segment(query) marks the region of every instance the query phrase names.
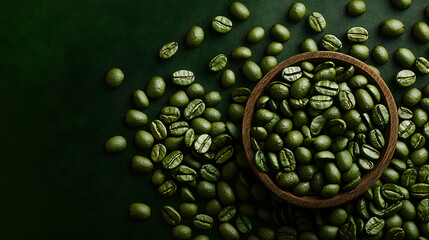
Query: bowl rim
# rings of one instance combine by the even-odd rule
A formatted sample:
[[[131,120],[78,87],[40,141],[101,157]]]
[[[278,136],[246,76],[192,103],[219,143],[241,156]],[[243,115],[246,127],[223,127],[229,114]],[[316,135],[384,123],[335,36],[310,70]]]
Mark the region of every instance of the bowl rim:
[[[302,53],[288,58],[281,62],[264,76],[258,83],[253,90],[246,104],[242,124],[242,139],[245,152],[247,159],[252,170],[268,189],[281,199],[293,204],[303,207],[310,208],[320,208],[333,207],[342,204],[351,200],[362,194],[379,179],[389,164],[393,156],[395,150],[398,137],[398,117],[396,104],[392,94],[384,81],[376,71],[362,61],[348,55],[342,53],[330,51],[318,51]],[[378,161],[372,170],[364,174],[360,183],[353,189],[347,192],[341,192],[330,198],[323,198],[319,196],[307,196],[299,197],[288,191],[284,190],[277,186],[268,174],[263,172],[259,169],[254,161],[254,153],[251,146],[250,135],[250,131],[255,110],[255,104],[257,100],[264,92],[265,87],[280,74],[283,69],[301,62],[310,60],[325,61],[333,60],[336,63],[347,65],[353,65],[358,73],[367,77],[369,82],[377,86],[380,91],[382,97],[380,102],[386,105],[389,112],[390,118],[384,133],[386,140],[386,144],[384,149],[380,153],[382,157]]]

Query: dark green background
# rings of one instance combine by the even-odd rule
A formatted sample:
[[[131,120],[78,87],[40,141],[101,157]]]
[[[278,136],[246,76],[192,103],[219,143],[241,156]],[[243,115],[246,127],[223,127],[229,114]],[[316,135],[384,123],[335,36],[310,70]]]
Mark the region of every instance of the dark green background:
[[[228,12],[229,0],[172,0],[154,1],[72,0],[64,1],[53,0],[25,1],[3,1],[0,25],[0,84],[1,133],[0,198],[0,239],[156,239],[169,239],[170,230],[160,217],[160,207],[165,204],[177,204],[177,199],[161,200],[149,182],[150,176],[135,173],[130,166],[131,156],[141,153],[131,141],[136,130],[123,124],[123,116],[128,109],[132,108],[131,95],[135,89],[144,89],[147,81],[153,74],[167,78],[174,70],[189,69],[197,73],[197,82],[204,84],[207,90],[219,90],[218,73],[210,73],[205,64],[218,53],[229,54],[232,49],[241,45],[250,46],[254,54],[252,60],[259,62],[265,47],[270,42],[269,29],[276,22],[288,27],[293,37],[286,43],[284,52],[276,58],[280,61],[298,53],[298,44],[308,36],[319,42],[322,36],[329,33],[337,35],[344,43],[343,53],[347,52],[351,44],[346,41],[345,33],[351,26],[363,26],[369,30],[370,38],[366,45],[371,48],[380,44],[387,48],[391,57],[396,47],[408,47],[418,56],[429,57],[428,45],[419,43],[411,35],[411,26],[418,21],[424,21],[423,9],[429,2],[425,0],[414,0],[412,6],[404,11],[395,10],[388,1],[367,1],[367,12],[359,17],[351,18],[345,14],[346,1],[323,0],[305,1],[307,12],[320,11],[325,17],[329,27],[318,35],[308,28],[306,20],[296,23],[287,22],[285,15],[292,2],[283,0],[261,1],[243,1],[251,11],[251,17],[245,22],[234,21],[233,31],[222,36],[210,30],[210,22],[216,15],[225,15],[232,18]],[[384,38],[378,32],[378,23],[387,18],[398,18],[406,24],[405,34],[397,38]],[[131,202],[146,202],[152,207],[152,218],[144,222],[132,222],[127,217],[127,208]],[[186,31],[193,25],[203,26],[207,37],[202,45],[194,50],[185,47],[183,41]],[[108,156],[103,150],[104,141],[114,135],[124,135],[130,145],[123,153]],[[383,77],[390,87],[397,100],[405,90],[394,85],[392,78],[400,68],[392,59],[380,69]],[[122,86],[115,90],[108,89],[103,82],[104,75],[112,67],[122,68],[126,77]],[[157,56],[158,50],[165,42],[179,41],[180,50],[171,60],[161,61]],[[244,40],[246,32],[255,25],[266,29],[266,37],[259,44],[249,45]],[[151,103],[151,108],[146,111],[152,120],[156,117],[157,111],[167,102],[166,98]],[[240,61],[230,61],[229,67],[236,70],[239,80],[235,86],[253,86],[244,80],[239,72]],[[420,87],[429,82],[427,76],[419,75],[415,87]],[[224,100],[220,107],[224,112],[231,89],[223,93]],[[168,79],[168,97],[176,89]]]

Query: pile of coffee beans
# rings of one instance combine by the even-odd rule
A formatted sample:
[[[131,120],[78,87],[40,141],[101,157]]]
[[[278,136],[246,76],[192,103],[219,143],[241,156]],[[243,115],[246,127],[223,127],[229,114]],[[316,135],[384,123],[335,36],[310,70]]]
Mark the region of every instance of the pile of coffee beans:
[[[277,56],[283,52],[293,34],[283,23],[273,23],[269,29],[257,25],[250,27],[243,38],[247,42],[230,49],[230,54],[220,52],[210,57],[204,71],[213,71],[213,76],[219,76],[219,89],[209,89],[198,76],[198,70],[177,69],[170,74],[171,82],[159,76],[149,78],[145,89],[136,89],[131,97],[135,106],[125,113],[124,122],[136,131],[133,142],[121,136],[114,136],[105,142],[105,151],[111,154],[119,154],[133,144],[140,150],[129,162],[134,171],[149,176],[154,189],[140,189],[145,194],[159,194],[159,203],[132,203],[129,207],[129,218],[136,221],[155,221],[150,216],[159,215],[165,220],[165,226],[171,226],[171,235],[173,239],[281,240],[286,239],[412,239],[427,240],[429,236],[429,182],[428,139],[429,83],[423,89],[411,88],[403,95],[398,111],[400,119],[399,138],[392,162],[377,182],[361,196],[354,200],[333,208],[316,210],[299,207],[283,202],[270,192],[251,172],[241,142],[241,124],[245,106],[253,85],[278,64]],[[326,197],[334,196],[341,188],[345,191],[354,187],[358,183],[362,173],[371,169],[384,145],[383,128],[388,118],[378,90],[363,76],[353,71],[353,66],[343,66],[334,62],[304,62],[284,70],[282,79],[271,84],[256,106],[255,125],[252,129],[253,143],[258,160],[265,159],[266,164],[259,164],[263,170],[282,168],[277,177],[279,184],[299,195],[321,194]],[[207,30],[222,38],[240,26],[240,22],[252,17],[248,8],[238,1],[229,5],[229,16],[214,15],[208,27],[190,26],[183,40],[169,41],[156,51],[159,58],[174,61],[183,46],[193,49],[204,47]],[[294,23],[304,21],[309,31],[298,47],[303,52],[320,50],[342,51],[348,43],[342,42],[342,38],[326,32],[333,23],[328,22],[323,12],[309,11],[303,3],[295,2],[290,4],[285,14],[288,20]],[[393,57],[399,66],[395,87],[411,87],[420,81],[428,81],[423,76],[429,72],[429,64],[425,57],[415,55],[407,48],[398,45]],[[374,28],[355,26],[344,30],[344,35],[352,45],[347,53],[364,61],[369,58],[381,66],[391,59],[385,46],[379,45],[370,50],[365,44],[374,32]],[[408,28],[400,20],[389,18],[382,21],[377,30],[387,38],[394,39],[409,31],[419,43],[428,43],[429,35],[427,24],[421,20]],[[352,0],[337,11],[345,11],[351,19],[364,17],[367,7],[364,1]],[[125,75],[120,69],[112,68],[106,75],[105,82],[108,87],[116,88],[125,83]],[[252,60],[258,54],[250,47],[267,37],[271,39],[259,61]],[[391,0],[392,5],[400,11],[408,11],[411,0]],[[243,61],[240,70],[234,70],[229,61]],[[429,20],[429,4],[421,13]],[[337,159],[324,164],[312,163],[316,158],[322,161]],[[320,33],[321,40],[319,44],[311,37]],[[248,82],[244,86],[237,86],[243,78]],[[165,105],[158,108],[159,100],[164,100]],[[175,89],[174,93],[168,96],[168,89]],[[148,237],[144,229],[141,237]],[[151,112],[158,113],[153,119]],[[231,96],[225,97],[226,90]]]
[[[257,101],[251,131],[251,141],[255,156],[254,160],[261,171],[269,173],[279,186],[292,192],[297,196],[320,195],[327,198],[335,196],[340,190],[345,192],[354,189],[361,181],[362,174],[372,170],[380,158],[385,145],[385,127],[389,121],[390,117],[386,106],[381,103],[381,94],[378,88],[370,83],[365,75],[355,74],[355,66],[341,66],[331,61],[315,64],[306,61],[294,66],[286,67],[281,74],[282,79],[276,79],[267,86],[264,94]]]

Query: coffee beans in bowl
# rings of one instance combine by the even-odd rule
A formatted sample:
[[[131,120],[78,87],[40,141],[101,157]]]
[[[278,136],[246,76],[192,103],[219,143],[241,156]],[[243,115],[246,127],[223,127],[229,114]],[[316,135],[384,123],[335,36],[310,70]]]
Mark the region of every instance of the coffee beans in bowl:
[[[277,196],[295,204],[306,207],[329,207],[343,203],[361,194],[379,178],[389,163],[395,149],[398,129],[396,108],[392,95],[382,79],[371,68],[355,58],[340,53],[319,51],[297,55],[284,61],[263,77],[253,91],[247,103],[243,123],[243,141],[248,159],[253,170],[258,176]]]

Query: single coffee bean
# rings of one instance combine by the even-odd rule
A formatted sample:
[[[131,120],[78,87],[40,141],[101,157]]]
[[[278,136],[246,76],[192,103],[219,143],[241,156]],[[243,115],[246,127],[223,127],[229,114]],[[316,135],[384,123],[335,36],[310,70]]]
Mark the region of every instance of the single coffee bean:
[[[135,107],[139,109],[144,109],[148,107],[149,105],[149,100],[145,92],[141,90],[136,90],[133,94],[133,102]]]
[[[164,79],[158,76],[153,76],[149,81],[146,88],[146,96],[152,99],[157,99],[163,96],[165,92],[166,85]]]
[[[413,71],[406,69],[399,71],[397,75],[396,76],[396,81],[398,84],[399,85],[403,87],[407,87],[413,85],[416,81],[416,75]]]
[[[225,33],[229,32],[232,28],[232,24],[231,20],[226,17],[222,16],[216,16],[212,22],[212,28],[217,32],[221,33]]]
[[[351,27],[347,32],[347,38],[352,42],[360,43],[368,40],[369,34],[367,30],[365,28],[361,27]]]
[[[135,135],[134,140],[137,146],[142,149],[150,149],[152,146],[154,142],[154,137],[148,132],[143,130],[139,130]],[[122,145],[118,145],[121,146],[123,147],[121,148],[126,148]]]
[[[324,30],[326,27],[326,21],[322,14],[321,14],[317,12],[311,12],[308,19],[309,26],[316,32],[320,32]]]
[[[193,119],[203,114],[205,110],[205,104],[203,100],[199,99],[195,99],[190,102],[189,103],[184,110],[184,112],[183,113],[185,118],[189,120]]]
[[[409,189],[411,196],[422,199],[423,198],[428,198],[429,196],[429,184],[425,183],[417,183],[413,185],[409,188]]]
[[[162,143],[158,143],[156,144],[155,144],[151,151],[151,158],[153,162],[159,162],[163,160],[166,155],[167,151],[166,147]]]
[[[195,140],[194,144],[194,148],[197,153],[206,153],[209,149],[212,141],[211,137],[207,134],[202,134]]]
[[[143,220],[148,219],[151,215],[151,210],[149,206],[143,203],[132,203],[129,207],[129,215],[131,219],[140,221]]]
[[[180,223],[181,221],[181,217],[179,213],[173,207],[166,205],[161,210],[162,215],[165,221],[169,224],[174,226]]]
[[[263,28],[261,27],[253,27],[248,33],[246,38],[248,42],[253,44],[259,42],[264,36],[265,32]]]
[[[364,1],[358,0],[350,0],[346,6],[346,11],[348,15],[355,17],[355,16],[359,16],[365,13],[366,9],[366,5]]]
[[[240,46],[242,47],[240,47],[235,48],[231,53],[231,57],[234,59],[238,59],[236,60],[243,59],[251,58],[252,54],[251,50],[247,47]]]
[[[378,160],[380,157],[380,152],[378,150],[367,144],[363,144],[361,150],[361,155],[371,160]]]
[[[226,222],[219,225],[219,231],[221,236],[225,239],[232,240],[236,240],[240,239],[240,236],[238,232],[234,226],[229,223]]]
[[[330,34],[326,34],[328,35],[323,36],[322,41],[322,45],[326,50],[333,51],[337,51],[341,50],[342,46],[342,42],[334,35]]]
[[[389,57],[387,50],[382,46],[377,46],[372,50],[371,55],[372,59],[378,64],[381,65],[385,64],[388,61]]]
[[[173,169],[175,168],[182,162],[183,158],[183,154],[181,151],[177,150],[174,151],[170,153],[171,154],[166,155],[162,161],[162,164],[164,168],[169,169]]]
[[[107,86],[111,88],[115,88],[119,87],[122,83],[124,79],[124,74],[121,69],[117,68],[111,68],[107,73],[105,77],[105,82]]]
[[[204,38],[204,30],[199,26],[192,26],[187,33],[186,38],[185,40],[188,47],[190,47],[194,48],[198,46],[203,42]]]
[[[302,52],[311,52],[318,51],[317,43],[311,38],[307,38],[303,40],[300,45],[300,48]]]
[[[424,198],[426,199],[421,200],[417,206],[417,217],[420,221],[425,222],[429,222],[429,198]]]
[[[367,60],[370,56],[370,52],[368,47],[364,45],[360,44],[353,44],[350,49],[349,52],[350,55],[363,61]]]
[[[240,216],[236,218],[236,225],[238,230],[243,233],[249,233],[252,229],[252,224],[249,218],[250,217],[248,217],[244,215],[240,215]]]
[[[224,147],[217,152],[214,159],[217,164],[221,164],[225,162],[231,158],[234,152],[234,148],[230,145],[227,145],[229,146]]]
[[[171,135],[176,136],[182,136],[189,128],[189,124],[187,122],[183,121],[177,121],[179,122],[175,122],[169,125],[169,130]]]
[[[172,180],[168,180],[159,186],[158,191],[159,194],[164,197],[167,197],[175,194],[177,190],[177,184]]]
[[[315,91],[323,95],[331,96],[335,96],[338,94],[339,90],[338,84],[332,81],[325,80],[321,80],[323,81],[320,81],[315,84]]]
[[[288,67],[284,69],[283,68],[282,75],[283,79],[287,81],[288,82],[293,82],[301,78],[302,74],[301,68],[298,66],[290,66],[292,67]]]
[[[236,213],[236,209],[235,207],[231,205],[232,206],[227,206],[225,207],[219,212],[218,217],[219,221],[222,222],[227,222],[232,219],[235,215]]]
[[[265,54],[270,56],[274,56],[280,54],[283,50],[283,44],[279,42],[275,41],[269,43],[266,48],[265,50]]]
[[[378,105],[375,105],[372,111],[372,115],[371,116],[374,123],[379,126],[383,126],[387,124],[389,122],[390,116],[388,110],[385,106],[381,104],[376,104]]]
[[[394,57],[397,62],[401,65],[406,68],[411,68],[414,64],[416,60],[415,56],[414,55],[409,49],[405,48],[398,48],[394,53]]]
[[[402,186],[407,187],[409,187],[415,183],[417,179],[417,175],[418,173],[416,169],[410,168],[408,169],[406,169],[401,175],[400,181]]]
[[[415,62],[415,65],[418,70],[422,73],[424,74],[428,74],[429,72],[429,62],[426,58],[422,57],[418,57]]]
[[[242,66],[241,68],[243,73],[248,80],[252,82],[255,82],[261,79],[262,77],[262,72],[260,67],[254,62],[250,60],[247,60]]]
[[[241,88],[237,88],[231,93],[231,97],[234,102],[239,103],[245,103],[249,97],[251,93],[250,89],[242,87]]]
[[[210,60],[209,65],[208,65],[210,70],[214,72],[216,72],[221,70],[226,67],[227,61],[227,57],[223,54],[219,54]],[[189,85],[191,83],[189,83],[185,85]]]
[[[424,43],[428,43],[429,41],[429,28],[428,24],[422,21],[419,21],[413,25],[412,31],[415,38],[421,42]]]
[[[259,63],[259,65],[263,74],[265,74],[267,73],[276,66],[277,66],[278,63],[276,58],[272,56],[264,56]]]
[[[197,175],[197,172],[193,169],[187,166],[183,165],[180,165],[172,171],[172,177],[176,180],[180,182],[186,182],[191,183],[189,182],[194,182]]]
[[[229,8],[230,13],[238,20],[242,21],[247,19],[250,15],[250,12],[247,7],[243,4],[239,2],[232,2]]]
[[[392,5],[399,9],[403,10],[407,8],[411,5],[412,1],[410,0],[391,0]]]
[[[142,156],[137,155],[132,158],[132,160],[131,165],[133,169],[139,172],[144,173],[149,173],[153,168],[154,167],[152,162],[147,158]]]
[[[154,138],[158,140],[161,140],[167,137],[167,130],[165,126],[161,121],[156,119],[157,120],[152,121],[150,125],[150,130]]]
[[[177,52],[178,48],[178,43],[176,42],[171,42],[162,46],[159,53],[159,57],[163,59],[168,59],[170,58]]]
[[[234,85],[236,80],[234,71],[233,71],[230,69],[226,69],[226,70],[222,72],[220,80],[221,85],[225,88],[229,88],[233,86]]]
[[[380,23],[380,29],[381,33],[387,36],[392,37],[396,37],[402,35],[404,32],[404,24],[400,21],[396,19],[388,19],[386,20],[385,20]]]
[[[288,29],[284,26],[280,24],[274,24],[270,31],[270,33],[273,37],[276,40],[283,43],[289,40],[290,38],[290,33]]]
[[[193,225],[197,228],[201,229],[206,230],[210,229],[213,225],[213,219],[209,215],[203,214],[199,214],[195,216],[193,220]]]
[[[306,12],[306,8],[304,4],[299,2],[292,4],[288,11],[287,15],[289,20],[294,21],[292,22],[297,22],[301,21],[304,17]]]
[[[316,96],[312,96],[310,100],[310,105],[313,109],[318,110],[323,110],[327,109],[333,104],[333,100],[332,97],[324,95],[314,95]]]
[[[371,130],[369,134],[370,134],[370,142],[376,149],[380,149],[384,147],[385,145],[385,141],[384,137],[382,133],[379,129],[375,128],[376,129]]]
[[[188,70],[181,70],[174,72],[171,77],[171,78],[173,82],[174,83],[178,85],[185,86],[189,85],[193,83],[195,79],[195,76],[193,72]]]
[[[153,185],[158,186],[162,184],[165,180],[166,176],[165,171],[164,173],[163,169],[158,169],[153,172],[151,180]]]
[[[381,219],[377,217],[371,217],[367,222],[365,225],[365,232],[370,235],[373,236],[377,235],[380,231],[381,232],[384,227],[385,223],[384,219]]]
[[[106,151],[107,152],[112,154],[114,153],[118,153],[122,151],[126,148],[127,145],[126,140],[124,137],[120,136],[114,136],[107,140],[104,147]]]
[[[192,229],[189,227],[185,225],[176,225],[172,230],[172,235],[174,239],[181,240],[187,240],[191,239],[192,233]]]
[[[398,136],[401,138],[405,139],[409,137],[415,132],[416,128],[415,124],[410,120],[404,120],[399,124],[398,131]]]

